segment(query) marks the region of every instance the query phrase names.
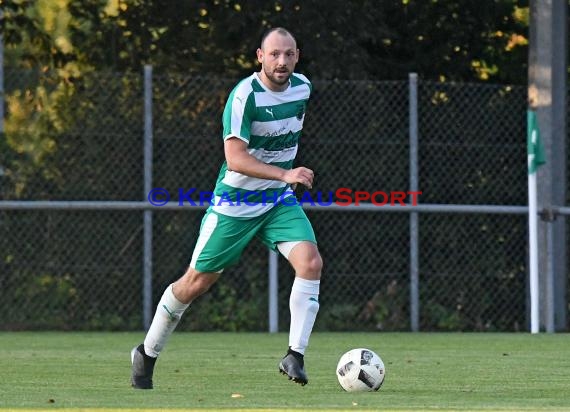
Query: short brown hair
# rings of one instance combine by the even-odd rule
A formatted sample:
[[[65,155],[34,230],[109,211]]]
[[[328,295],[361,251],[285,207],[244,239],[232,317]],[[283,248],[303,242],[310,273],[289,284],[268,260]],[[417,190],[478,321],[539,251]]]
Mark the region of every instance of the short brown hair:
[[[294,40],[296,44],[297,42],[295,36],[288,30],[282,27],[275,27],[269,29],[264,32],[261,38],[260,47],[263,48],[263,44],[265,40],[271,33],[276,32],[277,32],[282,35],[288,35],[292,37]]]

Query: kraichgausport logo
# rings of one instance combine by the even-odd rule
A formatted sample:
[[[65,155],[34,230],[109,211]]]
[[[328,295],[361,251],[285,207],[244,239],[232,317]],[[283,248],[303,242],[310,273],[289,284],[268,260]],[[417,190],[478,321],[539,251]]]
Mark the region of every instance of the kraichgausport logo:
[[[231,193],[225,192],[215,194],[210,191],[199,191],[195,188],[178,188],[176,192],[176,199],[171,201],[172,197],[169,191],[163,188],[155,188],[149,191],[147,198],[151,205],[159,207],[172,203],[181,206],[265,206],[269,204],[282,204],[288,206],[300,205],[321,206],[325,207],[333,205],[342,206],[358,206],[362,204],[371,204],[378,207],[390,205],[410,206],[417,206],[419,196],[423,193],[419,191],[363,191],[342,187],[332,191],[319,191],[312,193],[308,191],[297,193],[289,189],[281,193],[275,192],[269,194],[264,191],[255,191],[237,190]]]

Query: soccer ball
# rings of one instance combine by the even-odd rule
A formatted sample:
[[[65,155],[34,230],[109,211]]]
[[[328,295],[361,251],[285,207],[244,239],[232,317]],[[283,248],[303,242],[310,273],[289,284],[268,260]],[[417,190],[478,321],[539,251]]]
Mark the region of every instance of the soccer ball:
[[[346,352],[339,360],[336,371],[337,377],[340,384],[344,390],[350,392],[377,391],[383,383],[385,376],[385,368],[382,359],[374,352],[368,349],[362,348],[357,348]]]

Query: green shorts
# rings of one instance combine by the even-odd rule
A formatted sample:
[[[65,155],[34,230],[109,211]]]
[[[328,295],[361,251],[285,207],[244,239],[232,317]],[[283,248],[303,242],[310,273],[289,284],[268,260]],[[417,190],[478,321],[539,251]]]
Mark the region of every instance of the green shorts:
[[[277,243],[291,241],[309,241],[316,244],[316,238],[312,227],[302,207],[298,205],[287,205],[279,203],[262,216],[250,218],[243,218],[227,216],[208,210],[202,220],[199,236],[195,247],[190,266],[201,272],[220,272],[225,268],[238,262],[244,249],[254,237],[258,238],[269,248],[277,251]]]

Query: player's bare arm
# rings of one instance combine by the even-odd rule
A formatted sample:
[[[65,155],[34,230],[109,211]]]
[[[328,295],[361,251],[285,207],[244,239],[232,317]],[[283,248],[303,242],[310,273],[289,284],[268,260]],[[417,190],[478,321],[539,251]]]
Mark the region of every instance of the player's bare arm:
[[[252,177],[273,180],[279,180],[292,185],[299,183],[311,189],[314,177],[314,172],[310,169],[303,167],[298,167],[290,170],[286,170],[279,167],[270,165],[260,161],[247,152],[247,143],[240,139],[233,137],[226,140],[224,144],[225,155],[228,167],[230,170]]]

